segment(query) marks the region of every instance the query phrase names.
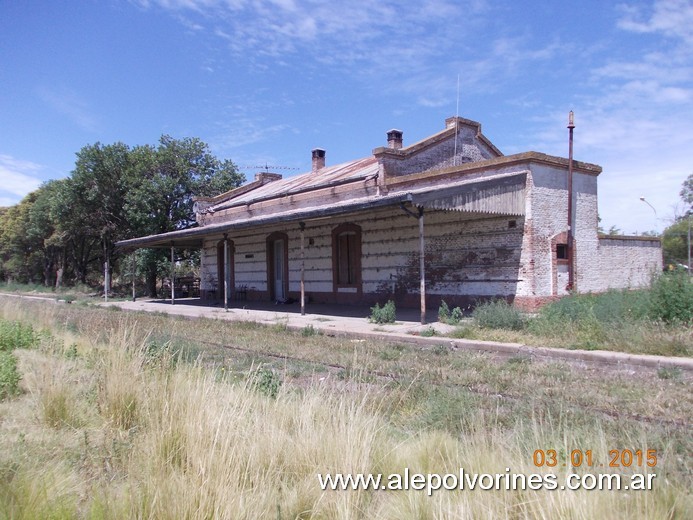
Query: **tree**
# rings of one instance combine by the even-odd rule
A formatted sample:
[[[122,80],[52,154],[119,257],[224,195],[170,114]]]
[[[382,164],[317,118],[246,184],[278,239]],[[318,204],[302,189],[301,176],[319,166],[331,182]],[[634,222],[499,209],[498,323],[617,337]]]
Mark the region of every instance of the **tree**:
[[[125,178],[130,166],[130,149],[124,144],[103,145],[98,143],[84,147],[78,152],[75,168],[57,195],[54,207],[56,223],[70,255],[76,278],[85,284],[90,267],[98,258],[112,265],[114,251],[114,242],[128,235],[125,217],[126,187]]]
[[[26,237],[29,242],[33,243],[41,263],[43,284],[50,287],[53,283],[53,274],[56,269],[64,267],[64,246],[61,237],[56,228],[54,216],[54,208],[56,197],[65,181],[61,180],[52,180],[43,184],[37,191],[37,195],[29,214],[29,223],[26,230]]]
[[[686,207],[686,213],[682,216],[676,217],[675,222],[664,230],[662,240],[662,244],[664,263],[670,265],[683,264],[688,265],[689,260],[690,236],[690,229],[693,218],[693,173],[682,183],[682,188],[679,194]]]
[[[693,213],[693,174],[690,174],[687,179],[683,183],[682,188],[680,192],[680,196],[682,200],[687,206],[687,214]]]
[[[240,185],[245,180],[231,161],[221,161],[209,152],[208,145],[196,138],[175,139],[164,134],[156,147],[139,145],[130,152],[132,161],[127,180],[127,198],[125,209],[131,237],[158,234],[190,227],[196,225],[193,207],[193,197],[215,195]],[[150,296],[156,296],[156,279],[159,271],[157,264],[165,259],[166,252],[149,251],[145,254],[147,285]]]
[[[215,195],[240,185],[244,179],[231,161],[221,161],[209,152],[208,146],[197,138],[175,139],[169,136],[162,136],[157,146],[139,146],[131,148],[122,143],[103,145],[99,143],[85,146],[78,152],[74,170],[67,179],[46,183],[15,206],[0,209],[0,277],[24,282],[35,281],[51,284],[53,273],[59,268],[72,272],[76,280],[87,283],[90,274],[97,273],[100,280],[102,260],[117,270],[118,254],[114,247],[115,242],[125,238],[162,233],[194,226],[193,197]],[[143,255],[150,294],[156,295],[157,262],[165,262],[165,252],[148,251]]]
[[[55,232],[54,220],[51,213],[53,201],[57,188],[64,181],[49,181],[25,197],[19,204],[5,209],[0,217],[0,277],[25,283],[32,282],[51,286],[53,267],[60,252],[59,244],[51,239]]]

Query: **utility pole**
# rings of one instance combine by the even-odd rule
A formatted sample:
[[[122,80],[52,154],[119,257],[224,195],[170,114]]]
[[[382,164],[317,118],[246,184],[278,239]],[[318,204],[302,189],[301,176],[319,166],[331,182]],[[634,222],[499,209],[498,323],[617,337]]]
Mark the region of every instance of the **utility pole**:
[[[573,131],[575,127],[574,120],[574,113],[571,109],[569,113],[569,120],[567,128],[569,129],[569,161],[567,187],[568,199],[568,231],[567,235],[568,271],[568,279],[567,290],[570,291],[574,290],[574,248],[573,225],[573,205],[572,201],[573,197]]]

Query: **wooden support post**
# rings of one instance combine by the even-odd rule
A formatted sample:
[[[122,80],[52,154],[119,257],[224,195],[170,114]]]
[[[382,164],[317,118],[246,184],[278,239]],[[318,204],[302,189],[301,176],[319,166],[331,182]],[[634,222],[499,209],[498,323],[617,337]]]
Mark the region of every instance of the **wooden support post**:
[[[174,246],[172,241],[171,243],[171,271],[170,275],[171,299],[171,304],[174,305],[175,303],[175,267]]]
[[[420,262],[420,296],[421,318],[421,323],[422,325],[426,323],[426,302],[425,279],[425,253],[424,230],[424,208],[420,206],[418,215],[419,229]]]
[[[305,315],[305,223],[300,221],[300,236],[301,258],[301,267],[300,290],[300,295],[301,315]]]
[[[136,251],[133,251],[132,262],[131,264],[132,268],[132,301],[135,302],[136,300]]]
[[[225,311],[228,311],[228,301],[230,281],[230,270],[229,251],[227,234],[224,234],[224,299],[224,307]]]

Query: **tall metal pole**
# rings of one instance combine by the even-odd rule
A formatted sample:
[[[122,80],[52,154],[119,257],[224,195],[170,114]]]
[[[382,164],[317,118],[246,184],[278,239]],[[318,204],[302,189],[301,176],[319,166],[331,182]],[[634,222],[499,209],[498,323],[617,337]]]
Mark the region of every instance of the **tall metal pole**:
[[[171,278],[170,282],[171,286],[171,304],[174,305],[175,303],[175,264],[174,249],[174,245],[172,241],[170,250],[171,252],[171,272],[170,276]]]
[[[300,295],[301,315],[305,315],[305,223],[300,221],[300,236],[301,258],[301,267],[300,290]]]
[[[421,206],[418,213],[419,233],[420,259],[420,309],[421,313],[420,317],[420,321],[422,325],[426,323],[426,301],[425,278],[425,254],[424,231],[424,210]]]
[[[575,127],[574,120],[574,114],[572,110],[569,113],[569,122],[567,127],[569,130],[569,161],[567,187],[568,199],[568,231],[567,235],[568,263],[568,281],[567,290],[570,291],[574,290],[574,253],[573,220],[573,131]]]

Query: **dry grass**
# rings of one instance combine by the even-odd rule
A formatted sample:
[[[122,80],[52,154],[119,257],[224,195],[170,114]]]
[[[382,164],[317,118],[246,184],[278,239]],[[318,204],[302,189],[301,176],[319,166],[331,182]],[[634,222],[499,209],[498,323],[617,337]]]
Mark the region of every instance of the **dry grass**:
[[[52,331],[35,350],[16,351],[23,376],[21,396],[0,403],[0,518],[671,518],[685,518],[691,510],[691,441],[689,421],[693,407],[687,374],[661,379],[655,374],[605,373],[571,365],[534,363],[522,358],[504,361],[442,349],[424,350],[281,332],[251,324],[240,325],[204,320],[197,322],[62,305],[0,302],[0,318],[27,321]],[[610,449],[658,449],[656,488],[651,492],[487,491],[440,491],[429,497],[423,491],[377,492],[321,492],[317,472],[435,473],[488,472],[538,473],[532,462],[533,450],[550,448],[562,453],[590,449],[603,462]],[[283,382],[275,399],[258,392],[248,376],[260,365],[276,372]],[[219,340],[245,350],[230,350],[202,342]],[[623,475],[639,470],[621,468]]]

